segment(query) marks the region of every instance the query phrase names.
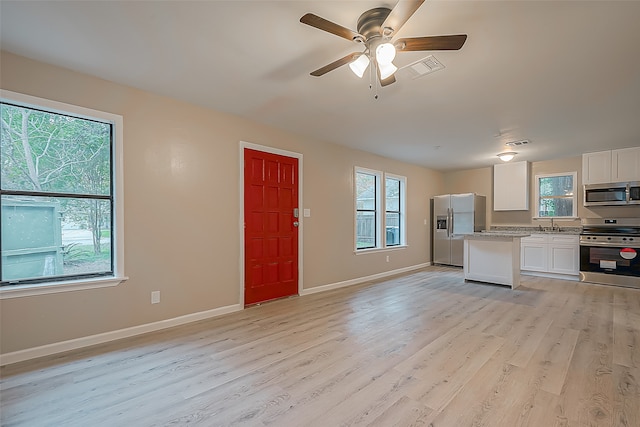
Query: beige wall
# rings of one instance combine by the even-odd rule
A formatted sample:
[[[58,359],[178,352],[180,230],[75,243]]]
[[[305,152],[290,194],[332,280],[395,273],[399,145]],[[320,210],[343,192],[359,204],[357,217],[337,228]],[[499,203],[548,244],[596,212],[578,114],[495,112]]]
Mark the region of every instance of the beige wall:
[[[607,217],[638,217],[638,207],[599,207],[587,208],[583,206],[582,181],[582,160],[581,156],[567,158],[535,162],[530,162],[529,197],[530,195],[529,210],[525,211],[493,211],[493,167],[444,173],[444,188],[447,193],[457,193],[474,192],[487,195],[487,221],[488,225],[542,226],[547,228],[551,222],[547,220],[532,220],[535,213],[535,175],[577,171],[578,193],[578,218]],[[560,226],[580,226],[580,220],[573,221],[561,221]]]
[[[493,201],[492,196],[493,192],[492,187],[492,168],[478,168],[469,170],[450,172],[444,174],[444,183],[445,193],[474,193],[486,196],[486,215],[487,227],[492,223]]]
[[[240,300],[240,140],[303,154],[303,207],[311,209],[312,217],[303,219],[303,282],[306,289],[422,264],[430,260],[429,245],[429,198],[443,191],[442,173],[294,135],[236,117],[30,60],[3,52],[0,63],[0,84],[3,89],[118,114],[124,117],[125,252],[126,274],[131,279],[117,287],[0,300],[0,351],[4,354],[43,345],[102,333],[236,304]],[[407,215],[408,249],[354,255],[353,173],[354,165],[406,176],[408,196]],[[150,305],[150,292],[161,290],[161,304]]]

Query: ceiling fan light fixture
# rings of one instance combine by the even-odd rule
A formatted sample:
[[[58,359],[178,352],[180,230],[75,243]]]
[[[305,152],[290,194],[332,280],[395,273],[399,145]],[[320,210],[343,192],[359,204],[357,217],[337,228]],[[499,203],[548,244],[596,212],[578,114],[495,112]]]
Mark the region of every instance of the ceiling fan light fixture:
[[[392,43],[381,43],[376,49],[376,59],[379,65],[384,65],[391,64],[394,59],[396,54],[396,50]]]
[[[380,64],[379,66],[380,74],[380,78],[381,80],[385,80],[396,72],[398,68],[393,64],[391,63],[387,63],[389,64]]]
[[[512,160],[515,156],[518,153],[514,152],[504,152],[497,155],[501,161],[502,160],[504,162],[508,162]]]
[[[370,61],[366,54],[361,54],[358,58],[350,63],[349,66],[353,72],[355,74],[359,77],[362,78],[365,71],[369,65]]]

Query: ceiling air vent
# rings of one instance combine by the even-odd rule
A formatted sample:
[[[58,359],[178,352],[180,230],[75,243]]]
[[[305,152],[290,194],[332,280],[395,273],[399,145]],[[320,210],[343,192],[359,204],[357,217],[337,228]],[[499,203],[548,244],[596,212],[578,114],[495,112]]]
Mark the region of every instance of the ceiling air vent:
[[[517,146],[521,146],[525,145],[530,144],[530,141],[528,140],[521,140],[517,141],[514,141],[505,143],[506,146],[510,146],[512,147]]]
[[[443,64],[438,61],[433,55],[429,55],[429,56],[418,61],[401,68],[408,70],[410,74],[413,79],[418,78],[423,76],[445,68]]]

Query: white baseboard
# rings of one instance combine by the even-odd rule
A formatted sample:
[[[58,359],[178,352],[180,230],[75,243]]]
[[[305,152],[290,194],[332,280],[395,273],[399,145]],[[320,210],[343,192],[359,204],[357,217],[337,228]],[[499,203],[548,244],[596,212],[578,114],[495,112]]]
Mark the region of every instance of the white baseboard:
[[[0,366],[11,364],[68,351],[130,337],[219,316],[243,310],[242,304],[232,305],[155,322],[118,330],[26,349],[0,355]],[[302,290],[301,296],[313,294],[379,279],[430,266],[431,262],[425,263],[340,282],[324,285]]]
[[[394,270],[384,272],[368,276],[348,280],[325,285],[318,286],[307,289],[303,289],[300,295],[303,296],[331,290],[379,279],[427,267],[431,265],[431,262],[425,263]]]
[[[242,305],[236,304],[209,310],[190,314],[146,324],[70,340],[55,343],[4,354],[0,354],[0,366],[1,366],[68,351],[142,334],[219,316],[243,310]]]
[[[521,275],[544,277],[554,279],[558,279],[572,281],[579,281],[579,276],[577,275],[562,274],[552,273],[540,272],[532,271],[526,270],[528,271],[521,271]]]

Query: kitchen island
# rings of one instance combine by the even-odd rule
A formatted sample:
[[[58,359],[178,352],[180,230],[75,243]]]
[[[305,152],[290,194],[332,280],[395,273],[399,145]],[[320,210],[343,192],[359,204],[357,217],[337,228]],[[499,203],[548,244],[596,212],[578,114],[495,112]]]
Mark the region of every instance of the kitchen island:
[[[463,267],[465,281],[476,281],[509,286],[513,289],[520,285],[520,256],[521,238],[529,236],[529,233],[507,232],[478,232],[464,236],[464,254]]]

